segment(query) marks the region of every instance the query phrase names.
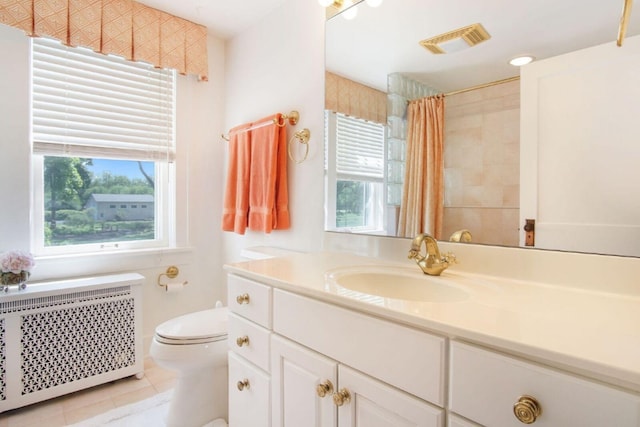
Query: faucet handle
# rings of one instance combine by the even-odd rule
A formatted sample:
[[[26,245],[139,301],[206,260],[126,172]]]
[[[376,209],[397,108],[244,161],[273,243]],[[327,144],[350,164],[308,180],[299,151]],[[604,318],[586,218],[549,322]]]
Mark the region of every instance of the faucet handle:
[[[449,264],[456,264],[458,263],[457,258],[455,254],[451,252],[447,252],[442,258],[443,261]]]
[[[420,251],[415,249],[411,249],[408,253],[408,259],[415,259],[419,257],[420,255]]]

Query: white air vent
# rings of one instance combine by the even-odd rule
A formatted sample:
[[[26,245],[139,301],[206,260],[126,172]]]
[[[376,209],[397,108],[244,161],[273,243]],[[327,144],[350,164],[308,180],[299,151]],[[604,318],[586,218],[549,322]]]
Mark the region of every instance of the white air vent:
[[[445,33],[431,38],[420,41],[421,45],[434,54],[442,54],[460,50],[463,48],[474,46],[491,38],[491,37],[484,27],[479,23],[468,26]]]

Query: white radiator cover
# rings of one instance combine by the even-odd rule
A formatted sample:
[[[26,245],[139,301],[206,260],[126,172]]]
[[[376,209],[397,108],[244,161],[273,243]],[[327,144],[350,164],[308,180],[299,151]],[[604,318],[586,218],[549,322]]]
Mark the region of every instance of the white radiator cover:
[[[30,404],[131,375],[143,375],[142,316],[142,285],[145,278],[139,274],[131,273],[34,284],[21,291],[14,288],[0,295],[0,412]]]

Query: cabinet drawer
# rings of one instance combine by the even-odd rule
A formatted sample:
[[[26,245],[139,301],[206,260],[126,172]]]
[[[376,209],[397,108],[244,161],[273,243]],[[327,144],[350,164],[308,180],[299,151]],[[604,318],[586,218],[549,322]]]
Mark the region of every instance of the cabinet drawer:
[[[270,379],[267,374],[244,360],[233,352],[229,352],[229,425],[235,427],[268,427],[271,425],[270,418]],[[239,383],[243,383],[241,391],[238,385]]]
[[[228,344],[230,349],[258,366],[265,371],[269,371],[270,367],[270,331],[237,315],[230,313],[228,324]]]
[[[457,342],[451,342],[451,365],[450,404],[451,410],[465,417],[487,426],[519,427],[523,425],[514,414],[514,406],[522,396],[531,396],[538,402],[541,412],[535,422],[535,426],[574,426],[587,427],[594,426],[638,427],[640,423],[640,396],[615,389],[567,374],[473,346]]]
[[[228,277],[228,291],[229,307],[231,311],[243,317],[251,320],[266,328],[271,328],[271,287],[231,274]]]
[[[275,289],[274,294],[274,331],[330,357],[430,402],[443,406],[444,398],[444,369],[445,339],[427,333],[304,297]]]

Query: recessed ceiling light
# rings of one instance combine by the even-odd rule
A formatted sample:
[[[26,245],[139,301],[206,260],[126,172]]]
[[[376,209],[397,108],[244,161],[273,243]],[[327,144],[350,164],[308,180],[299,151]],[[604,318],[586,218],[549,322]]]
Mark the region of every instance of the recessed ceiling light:
[[[522,66],[528,64],[534,60],[535,58],[532,56],[520,56],[514,58],[509,61],[510,64],[514,66]]]

